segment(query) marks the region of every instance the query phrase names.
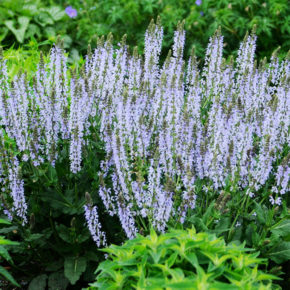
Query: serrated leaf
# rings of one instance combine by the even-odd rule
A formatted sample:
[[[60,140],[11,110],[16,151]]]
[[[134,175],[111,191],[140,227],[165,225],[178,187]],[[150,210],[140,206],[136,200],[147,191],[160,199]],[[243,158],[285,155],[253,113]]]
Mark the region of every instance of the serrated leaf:
[[[2,257],[6,260],[10,262],[12,262],[12,260],[7,250],[7,249],[2,246],[0,246],[0,257]]]
[[[256,208],[255,206],[255,211],[257,214],[257,219],[258,219],[260,223],[264,224],[266,223],[266,219],[265,212],[262,208],[261,205],[255,202]]]
[[[64,263],[64,272],[65,276],[70,282],[73,285],[78,281],[81,275],[86,269],[86,262],[87,262],[85,257],[66,257]]]
[[[42,234],[33,234],[31,235],[27,238],[26,239],[27,242],[32,242],[43,238],[44,235]]]
[[[276,225],[272,227],[271,232],[272,232],[277,235],[282,237],[287,236],[290,234],[290,220],[288,219],[286,219]]]
[[[208,222],[211,216],[212,218],[214,209],[215,201],[212,201],[211,203],[206,210],[202,218],[203,223],[204,223],[206,226]]]
[[[191,217],[187,220],[192,223],[193,223],[193,225],[198,229],[196,230],[202,231],[206,231],[208,230],[207,226],[206,226],[201,218],[194,216]]]
[[[44,290],[46,289],[47,281],[46,283],[48,276],[45,274],[43,274],[38,276],[33,279],[32,280],[29,285],[28,290]]]
[[[285,261],[290,260],[290,242],[282,242],[269,253],[268,252],[268,257],[272,260],[278,264],[279,264]]]
[[[220,219],[220,220],[215,227],[214,230],[210,231],[213,233],[219,234],[224,233],[230,230],[230,225],[231,221],[230,217],[224,217]]]
[[[2,229],[0,229],[0,234],[6,234],[11,232],[15,230],[18,230],[18,227],[16,226],[12,226],[10,227],[6,227]]]

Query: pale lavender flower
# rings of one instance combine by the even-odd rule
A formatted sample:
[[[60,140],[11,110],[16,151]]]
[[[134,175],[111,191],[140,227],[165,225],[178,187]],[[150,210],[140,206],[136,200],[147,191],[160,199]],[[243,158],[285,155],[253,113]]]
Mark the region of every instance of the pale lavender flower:
[[[106,237],[105,233],[101,230],[101,224],[100,224],[98,215],[97,208],[96,206],[88,205],[84,205],[85,215],[85,217],[87,224],[89,230],[93,239],[99,248],[101,246],[106,246]]]
[[[73,8],[70,6],[69,6],[65,8],[65,11],[67,15],[71,18],[73,18],[77,17],[77,10]]]
[[[195,3],[198,7],[199,6],[202,4],[202,0],[196,0]]]

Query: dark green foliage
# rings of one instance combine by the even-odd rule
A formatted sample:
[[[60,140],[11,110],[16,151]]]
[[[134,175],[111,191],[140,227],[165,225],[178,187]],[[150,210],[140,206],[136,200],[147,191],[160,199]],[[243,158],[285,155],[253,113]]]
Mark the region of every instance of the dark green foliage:
[[[196,233],[194,228],[186,231],[180,230],[173,230],[168,233],[159,236],[152,230],[149,236],[143,237],[139,235],[136,239],[128,241],[123,246],[118,246],[112,245],[108,248],[103,250],[109,254],[109,259],[100,264],[96,272],[97,273],[96,282],[91,285],[90,289],[176,289],[180,288],[185,289],[272,289],[271,280],[277,277],[264,273],[259,268],[266,261],[258,257],[259,253],[248,253],[252,250],[244,248],[244,245],[226,244],[222,238],[218,238],[214,235],[205,233]]]
[[[209,233],[213,233],[223,238],[228,242],[240,243],[245,241],[246,245],[259,251],[261,257],[266,258],[271,262],[271,266],[275,266],[273,271],[277,271],[276,274],[285,274],[283,277],[285,282],[281,282],[285,287],[288,283],[289,279],[288,265],[290,260],[290,217],[289,204],[285,199],[281,208],[274,206],[270,208],[255,201],[255,199],[243,194],[243,197],[238,191],[235,195],[231,195],[227,192],[223,191],[217,195],[212,192],[207,192],[203,199],[198,200],[199,205],[193,213],[189,215],[185,222],[184,227],[190,227],[194,225],[198,231],[204,231]],[[264,189],[264,199],[268,198],[268,194],[267,189]]]
[[[2,234],[5,233],[5,228],[6,230],[8,225],[9,227],[11,224],[10,222],[4,219],[0,219],[0,229],[1,233],[0,237],[0,287],[4,286],[2,281],[1,280],[1,279],[5,278],[4,279],[9,282],[13,285],[18,287],[20,286],[9,272],[7,269],[11,267],[8,265],[13,265],[13,261],[8,251],[7,246],[18,246],[19,244],[20,243],[10,241],[5,238]]]
[[[16,42],[25,43],[34,38],[47,44],[55,41],[58,34],[63,36],[65,48],[72,50],[73,57],[78,58],[79,52],[85,53],[89,41],[94,48],[97,37],[112,32],[117,43],[125,32],[128,36],[128,43],[132,45],[138,45],[140,53],[142,51],[145,31],[150,19],[160,15],[162,24],[166,32],[164,45],[167,50],[172,43],[172,36],[178,21],[185,19],[185,28],[187,32],[187,38],[192,39],[198,56],[204,56],[204,49],[215,30],[220,26],[225,37],[225,51],[227,55],[237,49],[237,45],[243,38],[247,30],[251,30],[252,26],[257,25],[258,47],[258,55],[270,57],[272,51],[281,45],[281,53],[285,55],[289,47],[290,19],[290,6],[287,0],[273,0],[269,1],[253,0],[224,0],[220,1],[212,0],[203,0],[201,6],[196,5],[195,0],[183,0],[179,1],[171,0],[86,0],[82,1],[74,0],[69,1],[63,0],[58,1],[48,0],[43,1],[21,0],[2,0],[0,4],[0,41],[5,45],[10,45]],[[73,19],[66,15],[64,10],[69,4],[78,11],[78,16]],[[187,46],[186,53],[188,54],[191,48]]]
[[[4,233],[11,239],[19,242],[19,246],[11,249],[11,253],[16,266],[13,270],[13,275],[29,284],[29,290],[59,289],[67,289],[68,285],[74,289],[79,289],[93,279],[93,271],[98,262],[104,259],[104,255],[97,252],[97,247],[93,241],[85,222],[83,205],[85,204],[85,192],[89,192],[95,203],[99,204],[100,212],[104,213],[97,194],[99,179],[96,173],[99,169],[99,163],[103,155],[101,144],[93,142],[84,152],[85,159],[82,171],[75,175],[70,173],[68,151],[68,144],[62,144],[63,149],[54,168],[50,164],[45,163],[37,169],[28,163],[22,165],[22,173],[25,180],[25,191],[29,193],[28,200],[30,207],[30,220],[28,226],[22,227],[21,222],[13,221],[13,226],[7,227],[0,230],[0,235]],[[115,219],[108,219],[105,213],[99,217],[108,235],[108,241],[119,243],[124,240],[119,224]]]

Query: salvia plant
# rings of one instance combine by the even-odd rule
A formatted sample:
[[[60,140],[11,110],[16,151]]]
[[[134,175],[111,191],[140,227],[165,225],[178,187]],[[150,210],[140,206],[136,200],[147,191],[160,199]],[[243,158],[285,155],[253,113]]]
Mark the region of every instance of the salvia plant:
[[[219,29],[210,39],[206,52],[204,67],[200,68],[193,51],[187,62],[183,57],[185,38],[183,23],[179,24],[174,36],[174,44],[164,63],[160,65],[159,58],[162,46],[163,30],[158,20],[156,24],[152,21],[146,32],[144,57],[139,55],[137,49],[129,50],[124,37],[117,47],[112,46],[112,35],[100,38],[94,51],[88,50],[84,67],[79,71],[67,69],[67,57],[60,41],[51,50],[48,62],[44,62],[42,55],[34,79],[28,79],[24,73],[19,73],[11,82],[8,77],[6,62],[1,56],[0,67],[0,153],[1,211],[10,218],[20,220],[25,226],[29,209],[29,192],[25,192],[25,184],[22,169],[25,164],[36,170],[44,164],[49,164],[54,167],[62,151],[68,146],[71,175],[76,175],[82,170],[84,150],[100,136],[106,156],[101,163],[101,169],[95,173],[99,180],[98,197],[109,215],[118,217],[124,231],[130,240],[139,232],[148,231],[150,226],[163,233],[170,222],[183,224],[188,214],[197,207],[199,198],[213,192],[226,191],[231,196],[241,194],[243,204],[255,199],[268,205],[279,206],[286,203],[289,189],[289,91],[289,55],[281,62],[274,51],[269,64],[265,59],[258,64],[254,58],[256,46],[255,30],[247,34],[241,44],[236,58],[223,59],[223,37]],[[98,205],[93,203],[92,197],[87,192],[86,203],[83,207],[86,222],[94,240],[98,246],[106,245],[106,235],[99,220]],[[261,189],[266,186],[268,190],[262,194]],[[62,192],[62,183],[57,189]]]
[[[113,245],[103,250],[109,255],[108,259],[100,264],[96,271],[96,282],[92,283],[88,289],[274,289],[271,280],[277,278],[273,275],[267,274],[260,270],[265,261],[257,257],[259,253],[249,253],[249,250],[242,245],[237,246],[236,244],[226,245],[223,239],[207,233],[196,233],[194,228],[187,230],[173,230],[168,233],[159,236],[152,230],[149,236],[145,237],[138,235],[135,239],[127,241],[124,245],[120,246]]]

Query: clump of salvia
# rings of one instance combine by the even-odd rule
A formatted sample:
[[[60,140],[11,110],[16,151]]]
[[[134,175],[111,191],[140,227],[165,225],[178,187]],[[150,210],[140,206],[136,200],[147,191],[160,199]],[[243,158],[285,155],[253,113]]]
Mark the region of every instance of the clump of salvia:
[[[159,61],[163,36],[163,30],[158,21],[151,23],[145,35],[145,48],[144,57],[138,55],[136,48],[131,55],[124,38],[117,48],[113,47],[111,34],[106,39],[100,38],[94,51],[89,51],[84,68],[79,74],[72,72],[69,80],[64,51],[58,43],[52,50],[47,64],[41,59],[33,82],[28,82],[23,73],[10,82],[8,78],[5,60],[0,60],[0,124],[2,132],[0,136],[0,180],[3,191],[8,192],[13,201],[13,207],[3,204],[3,210],[12,217],[14,213],[26,222],[26,206],[18,159],[10,154],[4,143],[5,138],[14,139],[23,162],[31,160],[35,167],[44,162],[54,164],[58,156],[58,145],[60,140],[67,140],[70,144],[70,166],[73,173],[80,171],[85,140],[91,140],[89,127],[97,125],[91,120],[100,119],[100,135],[105,145],[106,157],[101,164],[99,193],[106,209],[110,215],[117,215],[128,238],[133,238],[140,229],[138,225],[141,219],[145,219],[159,231],[164,231],[170,218],[183,223],[188,210],[194,208],[196,203],[196,183],[203,180],[214,190],[223,189],[230,180],[233,190],[242,190],[252,198],[272,175],[276,179],[270,199],[271,204],[280,204],[282,195],[289,191],[289,155],[285,157],[274,172],[274,164],[279,161],[285,144],[289,143],[290,100],[289,89],[290,66],[289,57],[280,62],[275,51],[270,62],[262,61],[258,66],[255,60],[256,38],[254,31],[241,43],[237,58],[226,61],[222,56],[223,38],[219,29],[210,40],[206,53],[204,68],[200,71],[194,51],[187,62],[183,57],[185,38],[183,23],[179,24],[174,36],[174,44],[163,64]],[[105,235],[98,220],[97,208],[89,200],[85,208],[85,215],[89,229],[98,246],[105,243]],[[104,181],[109,178],[113,187],[108,187]]]

